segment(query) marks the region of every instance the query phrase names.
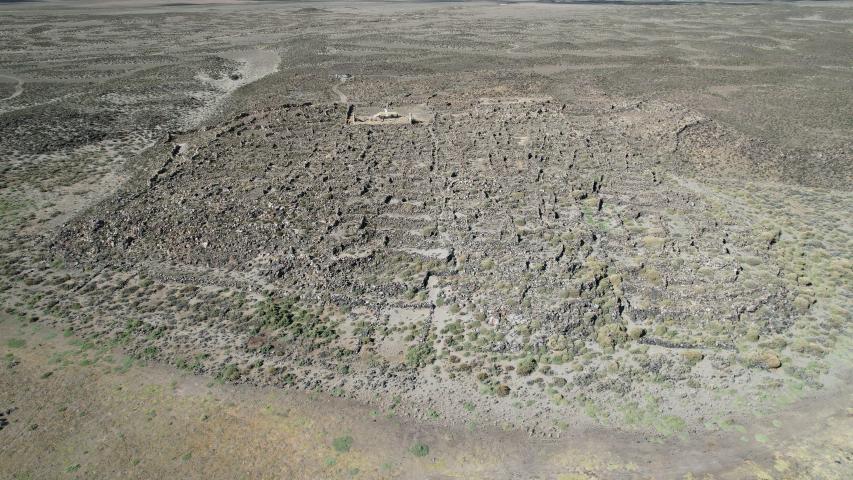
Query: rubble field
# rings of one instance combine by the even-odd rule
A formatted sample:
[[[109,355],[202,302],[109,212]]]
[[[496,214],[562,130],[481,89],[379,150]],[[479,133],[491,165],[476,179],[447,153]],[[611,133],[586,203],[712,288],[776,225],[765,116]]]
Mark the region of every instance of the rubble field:
[[[173,135],[154,150],[147,173],[67,226],[54,245],[67,262],[119,266],[118,278],[140,287],[140,302],[114,323],[81,324],[106,335],[128,335],[137,350],[168,362],[185,362],[188,353],[205,357],[196,368],[216,374],[225,371],[235,380],[318,389],[367,400],[380,393],[453,417],[462,401],[518,428],[546,414],[554,420],[578,417],[577,409],[600,408],[602,417],[621,414],[608,407],[643,409],[663,387],[686,395],[653,400],[676,429],[723,414],[730,403],[718,393],[729,388],[758,395],[768,388],[784,388],[785,376],[818,378],[802,373],[816,352],[831,351],[844,320],[838,311],[817,314],[815,291],[792,234],[773,221],[756,222],[729,208],[720,181],[747,169],[761,172],[752,180],[779,181],[767,150],[700,115],[662,102],[621,102],[589,95],[580,103],[521,99],[500,104],[477,99],[430,105],[436,116],[430,124],[347,124],[347,104],[288,104],[243,114],[197,131]],[[157,283],[140,283],[140,274],[166,282],[161,266],[192,270],[205,296],[166,317],[161,313]],[[826,279],[826,288],[845,288],[841,272]],[[233,287],[252,284],[249,296]],[[143,272],[123,273],[125,264]]]

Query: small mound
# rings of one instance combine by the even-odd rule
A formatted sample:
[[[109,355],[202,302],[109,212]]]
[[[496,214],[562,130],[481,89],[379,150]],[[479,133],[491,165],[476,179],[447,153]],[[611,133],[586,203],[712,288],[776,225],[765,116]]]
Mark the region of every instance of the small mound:
[[[68,225],[56,244],[70,259],[86,262],[111,262],[156,270],[159,265],[222,272],[257,279],[268,297],[247,315],[245,324],[227,326],[245,338],[247,352],[264,351],[291,372],[310,358],[312,367],[366,379],[343,384],[354,392],[368,391],[378,366],[419,374],[399,380],[412,398],[428,397],[443,385],[487,385],[479,394],[539,398],[542,377],[559,379],[557,404],[569,407],[568,398],[641,397],[660,378],[715,388],[736,378],[718,374],[739,358],[737,342],[750,332],[769,337],[787,332],[797,314],[797,291],[777,279],[780,265],[770,249],[778,236],[759,233],[728,214],[695,175],[742,169],[744,143],[702,117],[670,105],[650,103],[614,105],[599,112],[540,99],[526,102],[478,102],[436,113],[432,123],[347,124],[346,105],[288,105],[239,116],[218,126],[172,138],[142,181]],[[615,366],[614,377],[594,373]],[[339,385],[333,372],[323,383]]]

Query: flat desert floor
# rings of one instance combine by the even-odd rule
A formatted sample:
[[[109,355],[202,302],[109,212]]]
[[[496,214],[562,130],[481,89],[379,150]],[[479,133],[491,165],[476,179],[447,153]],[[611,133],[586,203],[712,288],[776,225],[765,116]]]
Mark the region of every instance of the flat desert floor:
[[[853,264],[853,5],[846,2],[212,2],[0,2],[0,478],[168,478],[847,479],[853,474],[851,335]]]

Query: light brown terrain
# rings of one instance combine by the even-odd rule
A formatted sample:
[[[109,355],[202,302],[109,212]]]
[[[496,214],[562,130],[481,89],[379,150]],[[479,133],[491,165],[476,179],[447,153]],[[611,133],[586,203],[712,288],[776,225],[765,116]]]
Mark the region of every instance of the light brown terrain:
[[[851,470],[851,280],[853,276],[851,117],[853,13],[848,3],[674,4],[315,3],[265,2],[198,4],[48,3],[0,4],[0,214],[2,225],[0,355],[0,477],[16,478],[849,478]]]
[[[396,414],[393,410],[377,410],[349,401],[316,394],[285,392],[278,389],[227,385],[127,357],[118,352],[33,324],[18,325],[4,316],[0,333],[6,341],[0,348],[6,372],[0,379],[0,401],[15,408],[4,417],[1,474],[10,478],[348,478],[548,478],[571,479],[600,478],[692,478],[740,479],[745,478],[845,478],[850,466],[851,420],[849,395],[809,397],[783,413],[763,416],[745,425],[732,424],[720,431],[650,443],[637,436],[604,429],[576,432],[560,440],[540,440],[523,433],[489,428],[431,428]],[[335,449],[335,439],[351,437],[351,448],[344,452]],[[430,448],[422,458],[411,451],[419,443]]]

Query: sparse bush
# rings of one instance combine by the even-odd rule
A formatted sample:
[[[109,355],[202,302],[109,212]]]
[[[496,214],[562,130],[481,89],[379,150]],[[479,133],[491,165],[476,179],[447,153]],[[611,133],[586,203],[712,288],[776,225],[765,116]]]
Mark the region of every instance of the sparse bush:
[[[421,344],[414,346],[408,348],[405,355],[405,362],[409,367],[416,368],[423,367],[433,362],[435,357],[435,352],[431,345],[427,343],[421,343]]]
[[[704,359],[704,353],[700,351],[696,350],[687,350],[682,352],[682,356],[690,366],[695,365]]]
[[[417,442],[412,446],[410,450],[415,456],[420,457],[424,457],[429,454],[429,446],[421,442]]]
[[[348,452],[350,450],[353,443],[353,438],[350,436],[341,436],[343,437],[338,437],[333,440],[332,445],[337,452],[344,453]]]
[[[643,277],[652,285],[660,285],[662,282],[662,278],[661,273],[657,270],[653,268],[645,268],[642,272]]]
[[[636,340],[640,339],[646,335],[646,329],[642,327],[633,327],[628,331],[628,335],[631,339]]]
[[[567,339],[565,335],[552,335],[548,340],[547,344],[549,349],[553,351],[563,351],[567,349],[568,345]]]
[[[529,375],[535,371],[538,363],[536,358],[530,356],[525,358],[518,362],[516,370],[519,375],[525,376]]]
[[[220,372],[218,378],[223,381],[233,381],[238,380],[241,374],[239,368],[234,364],[227,364]]]
[[[765,351],[754,352],[744,357],[743,362],[749,367],[757,368],[774,369],[781,367],[781,361],[775,353],[770,351],[764,350]]]
[[[756,342],[760,339],[760,335],[757,329],[751,329],[746,333],[745,338],[746,340],[752,342]]]
[[[600,346],[606,351],[612,351],[618,345],[625,342],[627,339],[626,329],[623,325],[617,324],[610,324],[602,326],[598,329],[596,339]]]

